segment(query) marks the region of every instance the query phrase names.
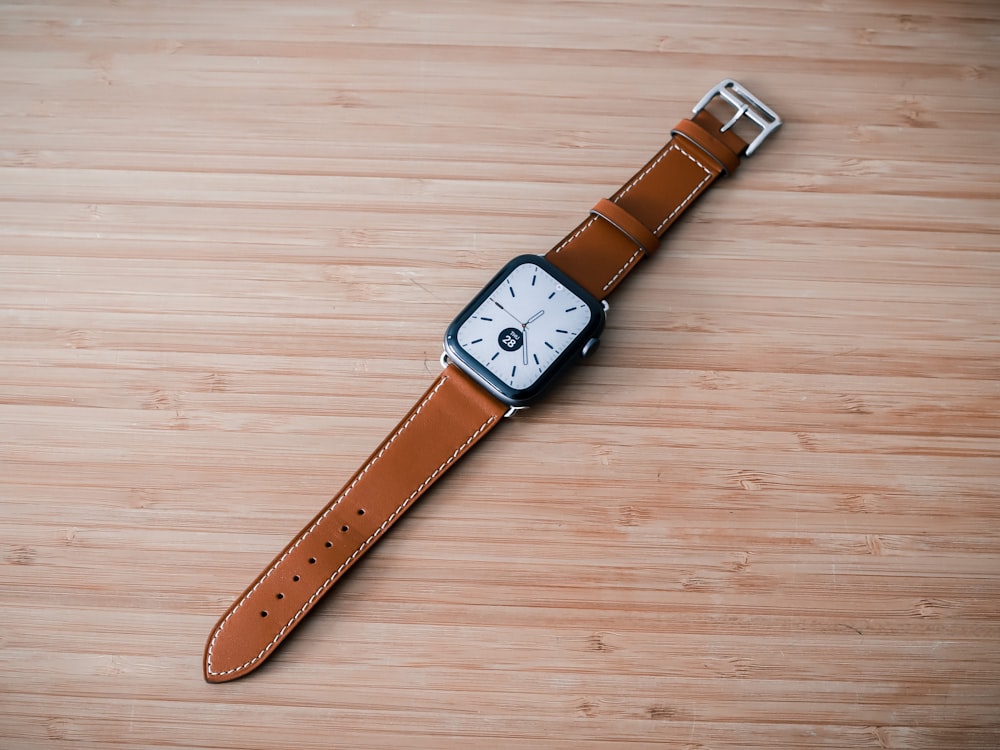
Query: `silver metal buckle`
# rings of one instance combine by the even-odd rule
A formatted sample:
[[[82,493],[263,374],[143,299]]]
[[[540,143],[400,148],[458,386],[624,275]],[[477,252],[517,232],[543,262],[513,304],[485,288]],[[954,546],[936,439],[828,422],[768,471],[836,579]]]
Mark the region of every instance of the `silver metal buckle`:
[[[731,79],[725,79],[710,90],[693,109],[693,114],[696,115],[707,107],[710,102],[717,97],[721,98],[736,110],[732,118],[722,126],[721,131],[725,132],[734,126],[741,118],[746,117],[761,129],[760,134],[748,145],[744,156],[751,156],[761,143],[783,123],[780,117],[769,107],[742,85]]]

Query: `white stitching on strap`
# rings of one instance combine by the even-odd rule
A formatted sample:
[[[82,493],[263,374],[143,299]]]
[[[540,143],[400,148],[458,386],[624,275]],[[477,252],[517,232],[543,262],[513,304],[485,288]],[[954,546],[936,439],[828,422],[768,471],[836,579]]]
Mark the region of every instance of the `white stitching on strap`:
[[[676,150],[681,153],[705,172],[705,176],[653,232],[658,234],[666,224],[680,211],[685,207],[712,176],[711,171],[696,158],[686,151],[676,141],[645,170],[630,181],[622,190],[619,196],[619,200],[625,195],[652,171],[662,159],[666,157],[671,151]]]
[[[704,185],[712,178],[712,172],[693,156],[675,143],[671,148],[678,150],[705,172],[705,176],[656,229],[654,233],[659,233],[665,225],[671,221],[675,215],[681,211],[695,196]]]
[[[644,170],[627,183],[621,190],[616,203],[638,184],[673,150],[677,150],[705,172],[705,176],[692,190],[656,228],[653,232],[657,236],[663,229],[698,193],[701,189],[712,177],[712,173],[705,165],[683,148],[675,141],[654,161]],[[643,252],[640,247],[603,287],[601,291],[606,291],[636,262]],[[565,239],[553,252],[558,253],[562,250],[593,224],[597,217],[593,215],[580,229]]]
[[[567,238],[555,248],[553,252],[558,253],[590,227],[596,220],[597,216],[591,216],[589,220],[581,226],[579,230]]]
[[[638,248],[633,254],[611,279],[602,287],[602,291],[607,291],[626,270],[641,256],[643,252],[642,248]]]
[[[675,142],[643,172],[635,177],[622,189],[619,200],[652,171],[663,158],[673,150],[677,150],[697,165],[705,172],[705,176],[665,219],[654,229],[654,234],[658,235],[663,229],[694,197],[712,176],[712,172]],[[640,247],[624,264],[601,290],[606,292],[634,263],[643,254]]]
[[[291,553],[306,540],[331,511],[343,501],[359,481],[412,422],[448,379],[445,375],[441,381],[424,399],[405,423],[401,425],[378,453],[372,457],[355,479],[327,509],[301,536],[260,578],[257,582],[242,598],[216,629],[207,649],[207,672],[212,675],[221,676],[242,670],[260,660],[273,648],[295,621],[301,617],[332,583],[392,522],[433,480],[459,456],[496,417],[492,415],[477,429],[401,503],[390,515],[319,587],[278,632],[276,636],[252,659],[232,669],[221,672],[211,670],[211,661],[215,643],[228,621]]]

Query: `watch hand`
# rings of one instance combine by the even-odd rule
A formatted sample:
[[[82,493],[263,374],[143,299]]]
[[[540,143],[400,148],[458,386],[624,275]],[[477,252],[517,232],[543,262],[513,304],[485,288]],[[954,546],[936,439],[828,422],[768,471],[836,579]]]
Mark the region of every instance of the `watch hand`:
[[[506,313],[518,323],[523,328],[526,324],[523,323],[500,303],[493,298],[493,303],[500,309]]]
[[[533,322],[539,318],[544,314],[545,310],[544,309],[539,311],[532,316],[526,321],[525,326]]]
[[[527,329],[526,324],[523,331],[522,349],[523,353],[523,364],[527,365],[529,361],[528,355],[527,336]]]

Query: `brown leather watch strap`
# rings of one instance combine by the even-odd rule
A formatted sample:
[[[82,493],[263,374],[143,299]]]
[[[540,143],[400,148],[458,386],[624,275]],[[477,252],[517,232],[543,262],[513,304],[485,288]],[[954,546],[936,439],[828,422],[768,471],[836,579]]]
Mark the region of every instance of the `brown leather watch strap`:
[[[501,420],[508,409],[454,365],[450,365],[340,492],[237,599],[212,630],[205,650],[204,673],[208,682],[224,682],[244,675],[258,668],[329,589],[434,481]],[[777,115],[737,82],[727,79],[712,89],[697,106],[693,117],[678,124],[666,146],[612,197],[598,202],[588,218],[545,256],[599,299],[605,299],[642,257],[654,252],[662,235],[691,203],[721,175],[731,173],[781,122]],[[743,117],[755,123],[762,131],[749,145],[731,129]],[[737,112],[725,125],[704,108],[719,97]]]
[[[639,261],[654,250],[658,240],[686,209],[719,177],[735,170],[748,144],[730,129],[723,131],[723,124],[705,109],[678,124],[670,141],[609,200],[603,199],[591,210],[591,215],[545,256],[599,299],[605,299]]]
[[[222,682],[240,677],[257,668],[305,616],[319,599],[444,471],[498,423],[508,407],[491,396],[451,364],[333,500],[308,524],[245,592],[231,606],[212,631],[205,650],[204,675],[209,682]]]

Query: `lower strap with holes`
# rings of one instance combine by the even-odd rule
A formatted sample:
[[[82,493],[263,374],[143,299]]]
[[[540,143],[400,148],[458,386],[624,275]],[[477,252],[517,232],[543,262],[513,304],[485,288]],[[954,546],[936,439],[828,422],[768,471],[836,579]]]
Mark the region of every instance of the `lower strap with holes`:
[[[204,673],[208,682],[222,682],[243,676],[257,668],[289,634],[323,595],[415,501],[462,455],[499,422],[507,408],[453,366],[448,366],[402,421],[333,500],[311,521],[233,604],[212,630],[205,650]]]

